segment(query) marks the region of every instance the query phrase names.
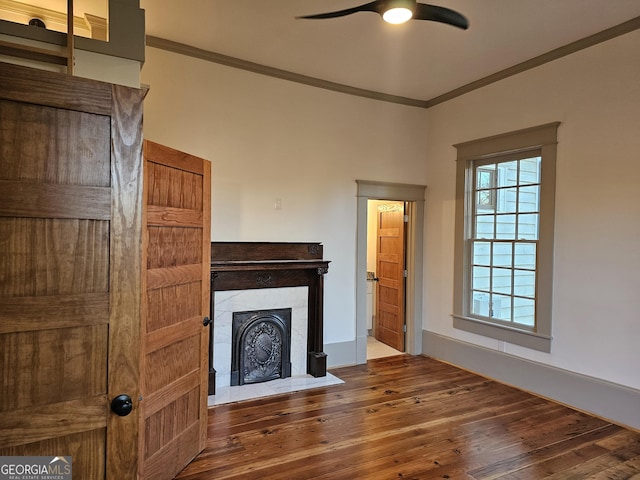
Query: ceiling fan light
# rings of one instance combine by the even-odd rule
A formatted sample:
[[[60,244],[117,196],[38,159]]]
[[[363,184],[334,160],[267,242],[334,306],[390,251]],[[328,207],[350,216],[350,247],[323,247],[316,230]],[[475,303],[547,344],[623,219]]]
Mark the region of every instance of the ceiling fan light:
[[[384,20],[388,23],[395,24],[401,24],[406,22],[412,18],[413,14],[412,10],[408,8],[402,7],[398,7],[394,8],[391,8],[385,11],[382,16]]]

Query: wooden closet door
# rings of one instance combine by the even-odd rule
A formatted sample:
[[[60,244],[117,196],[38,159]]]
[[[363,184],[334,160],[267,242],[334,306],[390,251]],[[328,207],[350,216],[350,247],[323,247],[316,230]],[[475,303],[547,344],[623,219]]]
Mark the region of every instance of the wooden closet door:
[[[405,287],[404,269],[405,265],[405,233],[404,208],[403,204],[382,204],[378,208],[377,246],[376,260],[378,277],[376,301],[376,320],[375,335],[376,339],[399,351],[404,352],[404,329],[405,319],[404,315]]]
[[[110,412],[111,398],[122,393],[132,397],[134,413],[138,405],[141,248],[141,141],[142,97],[141,91],[58,74],[0,63],[0,365],[2,392],[0,396],[0,456],[72,456],[73,479],[135,479],[137,468],[137,415],[121,417]]]
[[[143,236],[143,250],[145,270],[143,277],[143,339],[141,441],[141,478],[159,480],[172,478],[206,446],[209,327],[203,326],[203,318],[209,314],[210,283],[210,211],[211,179],[210,162],[145,140],[144,145],[145,171],[145,228]]]

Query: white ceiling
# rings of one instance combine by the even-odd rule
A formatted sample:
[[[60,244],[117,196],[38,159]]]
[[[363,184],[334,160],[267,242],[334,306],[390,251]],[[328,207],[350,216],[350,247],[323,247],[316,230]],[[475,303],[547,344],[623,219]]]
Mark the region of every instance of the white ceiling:
[[[414,21],[398,26],[387,25],[376,13],[363,12],[341,18],[322,20],[301,20],[293,17],[352,7],[367,2],[355,0],[140,0],[140,6],[146,10],[146,34],[251,62],[353,87],[420,100],[429,100],[514,65],[640,16],[640,0],[432,0],[432,4],[454,9],[468,18],[471,27],[466,31],[435,22]]]

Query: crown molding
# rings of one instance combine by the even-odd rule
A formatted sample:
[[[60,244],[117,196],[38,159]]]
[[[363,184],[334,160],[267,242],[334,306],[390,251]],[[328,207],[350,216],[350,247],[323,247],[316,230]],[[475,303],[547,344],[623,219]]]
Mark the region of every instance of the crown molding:
[[[420,100],[373,91],[350,86],[267,66],[199,48],[158,37],[146,35],[146,46],[164,50],[212,62],[231,67],[311,86],[351,95],[415,107],[426,108],[426,102]]]
[[[483,87],[517,74],[537,67],[568,55],[631,32],[640,28],[640,16],[610,28],[560,47],[528,60],[480,79],[441,95],[425,101],[425,108],[429,108]]]
[[[263,65],[184,44],[158,37],[146,35],[146,46],[184,55],[227,66],[323,89],[356,96],[426,109],[453,99],[475,90],[582,50],[625,34],[640,29],[640,16],[597,33],[570,43],[470,83],[428,100],[423,100],[389,94],[350,86]]]

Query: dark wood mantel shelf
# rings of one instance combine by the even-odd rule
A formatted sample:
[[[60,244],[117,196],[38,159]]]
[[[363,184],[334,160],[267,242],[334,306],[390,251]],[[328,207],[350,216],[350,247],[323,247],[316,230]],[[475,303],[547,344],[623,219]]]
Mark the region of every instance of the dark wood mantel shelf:
[[[323,260],[323,249],[321,243],[225,242],[211,242],[211,307],[210,318],[214,319],[215,291],[308,286],[307,370],[308,374],[318,377],[326,376],[326,355],[323,351],[323,300],[324,276],[328,271],[329,261]],[[210,353],[209,394],[215,393],[215,374],[212,351]],[[210,344],[212,349],[214,332],[212,328]]]
[[[324,261],[302,260],[264,260],[262,261],[239,261],[211,262],[211,268],[219,272],[223,271],[254,270],[269,270],[296,269],[323,268],[330,262]]]

